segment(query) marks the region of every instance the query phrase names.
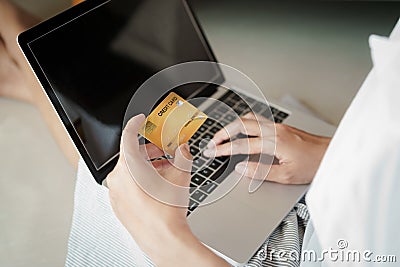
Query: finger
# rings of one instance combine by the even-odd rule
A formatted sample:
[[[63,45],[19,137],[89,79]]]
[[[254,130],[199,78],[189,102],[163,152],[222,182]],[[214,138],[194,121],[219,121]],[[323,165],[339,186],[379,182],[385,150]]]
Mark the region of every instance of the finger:
[[[146,160],[149,160],[161,157],[165,155],[164,151],[163,151],[155,145],[150,143],[146,143],[148,144],[140,145],[140,150],[142,154]]]
[[[212,141],[217,145],[241,133],[245,135],[252,136],[259,136],[270,135],[274,134],[273,124],[267,122],[262,120],[257,120],[242,118],[240,118],[225,127],[215,134]]]
[[[125,157],[129,155],[131,157],[137,158],[142,155],[140,152],[138,136],[138,132],[140,128],[144,121],[145,117],[142,113],[130,119],[124,129],[122,133],[121,143],[121,147],[120,149],[122,153],[123,153]]]
[[[175,153],[174,161],[173,161],[175,168],[181,171],[186,172],[191,172],[192,168],[192,156],[189,150],[189,146],[186,144],[184,144],[179,147],[178,148]]]
[[[262,153],[269,154],[273,154],[275,147],[275,142],[270,140],[258,137],[253,138],[247,138],[237,139],[231,142],[216,146],[216,147],[207,149],[203,152],[205,157],[214,157],[234,155],[243,154],[258,154]]]
[[[166,170],[164,177],[172,183],[180,186],[189,187],[191,175],[192,165],[192,156],[189,151],[189,147],[187,144],[183,144],[176,150],[173,165],[170,169]]]
[[[252,179],[263,180],[277,182],[281,182],[285,180],[286,170],[286,165],[276,165],[264,164],[260,162],[241,162],[235,166],[235,171],[243,175]]]
[[[241,118],[239,118],[234,121],[226,126],[222,129],[216,133],[212,139],[213,142],[217,145],[221,143],[226,140],[228,140],[233,137],[240,133],[246,132],[246,124],[248,128],[251,127],[250,131],[255,129],[251,129],[255,126],[255,127],[259,128],[259,127],[258,123],[254,120],[249,120]]]
[[[174,165],[171,164],[171,160],[167,159],[163,159],[159,160],[156,160],[151,162],[151,163],[153,166],[157,171],[161,171],[170,167]]]

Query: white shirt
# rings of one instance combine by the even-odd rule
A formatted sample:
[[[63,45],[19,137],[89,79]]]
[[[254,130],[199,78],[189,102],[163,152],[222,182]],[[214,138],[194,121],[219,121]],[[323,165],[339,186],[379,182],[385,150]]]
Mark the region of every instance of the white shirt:
[[[369,264],[382,266],[372,260],[384,260],[380,255],[395,255],[400,263],[400,103],[400,20],[389,38],[374,36],[370,37],[371,54],[374,66],[342,120],[321,164],[306,199],[312,222],[308,228],[304,239],[303,250],[319,250],[318,257],[323,250],[335,250],[331,261],[329,255],[325,255],[325,261],[316,263],[304,262],[302,266],[328,266],[332,265],[351,266],[357,265],[350,252],[360,255],[360,267]],[[389,266],[396,266],[392,262]]]

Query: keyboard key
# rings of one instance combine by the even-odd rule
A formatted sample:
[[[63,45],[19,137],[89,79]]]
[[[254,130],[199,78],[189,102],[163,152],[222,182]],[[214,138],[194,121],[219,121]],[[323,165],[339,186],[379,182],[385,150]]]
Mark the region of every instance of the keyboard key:
[[[237,114],[240,115],[242,114],[245,108],[243,108],[235,107],[234,109]]]
[[[233,122],[236,118],[236,116],[229,114],[225,116],[224,119],[228,121]]]
[[[196,132],[192,137],[191,139],[195,140],[196,139],[200,136],[200,133],[198,132]]]
[[[218,132],[220,129],[219,127],[214,127],[210,129],[210,132],[214,134]]]
[[[198,149],[200,148],[200,145],[201,141],[199,138],[197,141],[196,139],[196,143],[195,141],[192,146]]]
[[[229,157],[221,157],[219,158],[224,158],[224,161],[218,160],[222,163],[221,166],[211,175],[213,176],[208,176],[207,182],[209,180],[219,184],[224,181],[224,180],[227,176],[227,173],[224,173],[228,165],[229,160],[228,162]]]
[[[192,177],[191,182],[194,184],[198,186],[202,184],[205,180],[206,179],[197,174],[196,174]]]
[[[220,123],[222,127],[224,127],[230,123],[231,122],[227,121],[223,120],[224,121],[219,121],[219,123]]]
[[[214,120],[218,120],[222,117],[221,113],[213,112],[209,115],[210,118]]]
[[[190,146],[190,153],[194,156],[198,154],[199,153],[199,149],[196,148],[192,146],[191,148]]]
[[[248,107],[248,105],[246,103],[242,102],[240,102],[237,106],[237,108],[242,109],[242,110]]]
[[[274,118],[274,122],[277,123],[282,123],[282,119],[275,117]]]
[[[203,139],[210,140],[213,138],[213,135],[209,134],[211,133],[207,133],[203,135]]]
[[[189,205],[188,209],[191,213],[192,212],[199,206],[199,203],[196,202],[191,199],[189,201]]]
[[[258,113],[262,111],[264,107],[262,104],[257,102],[252,108],[252,109],[254,113]]]
[[[208,177],[212,174],[212,170],[209,168],[204,168],[204,169],[200,171],[200,174],[204,176],[204,177]]]
[[[229,109],[225,106],[220,106],[219,108],[218,106],[218,111],[223,114],[229,111]]]
[[[284,112],[281,111],[276,115],[282,119],[285,119],[290,115]]]
[[[205,160],[201,160],[201,163],[197,164],[196,165],[193,161],[191,173],[192,175],[207,166],[203,163],[207,162]],[[202,163],[204,164],[201,164]]]
[[[229,90],[227,90],[225,94],[219,98],[220,99],[218,100],[223,102],[227,99],[228,99],[234,94],[233,91]]]
[[[191,183],[190,186],[189,190],[190,194],[198,188],[196,185]]]
[[[274,114],[278,113],[279,111],[279,110],[273,107],[270,107],[271,112]]]
[[[192,199],[200,203],[207,197],[207,195],[198,190],[197,190],[193,192],[191,196]]]
[[[191,175],[192,173],[192,175],[198,171],[199,169],[199,167],[192,165]]]
[[[208,129],[204,126],[201,126],[198,130],[198,132],[202,132],[201,133],[206,131]]]
[[[241,99],[241,97],[239,95],[235,94],[231,97],[231,98],[236,101],[242,100]]]
[[[236,101],[230,100],[223,102],[228,106],[233,107],[236,103]]]
[[[218,169],[222,164],[222,163],[217,160],[213,160],[215,161],[212,161],[209,165],[210,168],[214,170]]]
[[[200,167],[204,165],[205,161],[204,159],[200,158],[195,158],[193,161],[193,165],[197,167]]]
[[[206,125],[210,126],[214,124],[214,121],[210,119],[208,119],[205,121],[205,125]]]
[[[219,122],[215,122],[217,123],[213,126],[221,129],[223,128],[223,124],[222,126],[221,121],[217,121]]]
[[[204,185],[199,188],[204,192],[208,194],[210,194],[217,188],[217,184],[214,183],[208,180]]]

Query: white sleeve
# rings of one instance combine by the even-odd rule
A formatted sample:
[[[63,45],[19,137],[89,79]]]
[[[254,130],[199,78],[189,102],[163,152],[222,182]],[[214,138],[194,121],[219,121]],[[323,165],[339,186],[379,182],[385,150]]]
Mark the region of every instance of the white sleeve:
[[[371,264],[378,264],[372,260],[383,260],[376,257],[380,255],[396,256],[400,261],[400,211],[399,207],[400,199],[400,21],[389,38],[370,36],[371,51],[374,67],[342,120],[323,160],[306,199],[313,224],[321,246],[322,250],[331,248],[339,251],[339,256],[343,254],[347,257],[349,251],[360,253],[362,266],[366,265],[369,259]],[[354,266],[353,260],[339,260],[335,262],[330,261],[332,265]]]

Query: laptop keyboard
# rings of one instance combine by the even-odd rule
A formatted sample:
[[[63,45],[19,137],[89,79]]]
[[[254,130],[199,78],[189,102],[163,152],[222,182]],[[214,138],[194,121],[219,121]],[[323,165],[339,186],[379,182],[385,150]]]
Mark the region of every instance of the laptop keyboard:
[[[228,124],[234,121],[238,115],[242,116],[251,111],[250,108],[254,112],[270,119],[277,123],[283,122],[290,114],[271,106],[269,111],[268,106],[249,97],[245,96],[238,96],[234,91],[229,91],[218,100],[224,103],[215,103],[205,111],[210,116],[206,121],[192,137],[189,142],[190,147],[190,151],[193,156],[193,160],[192,177],[190,187],[190,199],[187,216],[191,214],[199,205],[202,202],[211,194],[226,177],[221,176],[227,167],[229,162],[229,157],[220,157],[212,159],[204,157],[202,154],[207,143],[202,140],[209,140],[213,138],[214,134]],[[232,108],[230,110],[227,106]],[[233,109],[236,114],[233,113]],[[241,98],[243,97],[245,101]]]

